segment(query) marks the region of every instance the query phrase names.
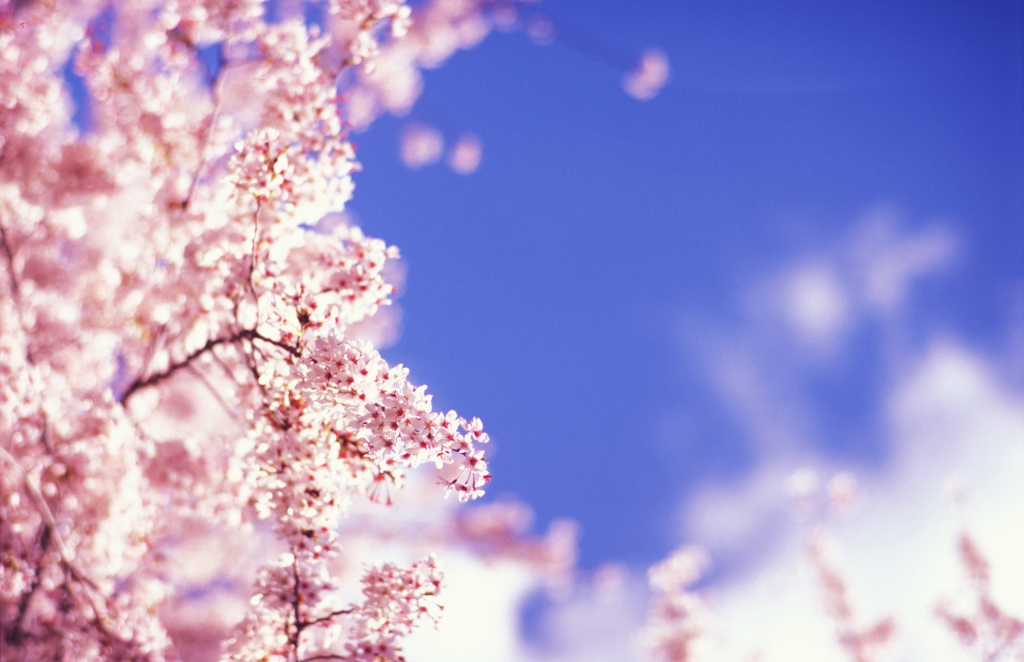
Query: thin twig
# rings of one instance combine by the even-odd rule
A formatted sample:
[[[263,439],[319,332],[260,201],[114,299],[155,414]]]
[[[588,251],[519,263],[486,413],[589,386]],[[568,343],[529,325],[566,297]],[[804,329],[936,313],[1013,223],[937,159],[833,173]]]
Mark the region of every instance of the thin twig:
[[[294,597],[293,603],[295,626],[295,634],[290,640],[295,658],[298,659],[299,641],[304,629],[303,622],[301,618],[300,609],[301,598],[299,586],[299,578],[297,566],[298,560],[294,549],[292,549],[292,555],[293,561],[292,565],[293,581],[294,581],[293,592]]]
[[[225,46],[223,41],[220,47],[220,57],[222,65],[213,86],[212,96],[214,103],[214,108],[206,119],[199,148],[199,162],[184,201],[181,205],[183,210],[187,210],[191,204],[199,182],[207,165],[206,152],[209,144],[209,140],[221,110],[223,90],[227,73],[234,63],[225,62],[226,58]]]
[[[17,302],[20,294],[20,284],[14,266],[14,261],[13,252],[8,241],[3,224],[0,224],[0,244],[7,258],[7,269],[11,284],[12,295]]]
[[[187,370],[203,384],[218,403],[231,418],[238,421],[239,419],[236,409],[230,406],[221,394],[203,373],[197,369],[192,365],[188,365]],[[211,349],[211,356],[213,354]]]
[[[42,559],[46,554],[50,544],[50,529],[49,525],[44,525],[39,537],[40,559],[36,566],[34,577],[28,591],[24,592],[19,600],[18,614],[12,631],[7,639],[15,645],[20,643],[25,633],[22,628],[24,619],[27,614],[31,600],[40,585],[42,577]]]
[[[14,264],[14,252],[9,244],[5,230],[2,223],[0,223],[0,244],[7,259],[6,261],[13,303],[18,325],[21,329],[23,334],[29,335],[25,327],[21,306],[21,299],[20,282],[18,278]],[[35,365],[35,360],[30,343],[26,342],[26,359],[30,365]]]
[[[334,611],[320,618],[309,621],[304,621],[302,624],[304,628],[307,627],[317,625],[328,621],[337,616],[351,614],[354,610],[354,606],[346,609]]]
[[[61,536],[54,516],[35,482],[32,478],[30,471],[25,469],[9,451],[0,446],[0,455],[23,475],[23,483],[28,493],[43,521],[51,530],[52,539],[63,564],[67,567],[76,580],[98,591],[98,586],[75,564]]]

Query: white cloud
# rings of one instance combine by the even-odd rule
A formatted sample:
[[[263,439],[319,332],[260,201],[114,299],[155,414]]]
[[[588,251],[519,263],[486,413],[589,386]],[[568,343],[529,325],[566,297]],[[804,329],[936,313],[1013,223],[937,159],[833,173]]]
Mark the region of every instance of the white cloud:
[[[404,647],[408,659],[423,662],[639,662],[646,659],[638,637],[646,612],[647,593],[644,581],[634,574],[598,572],[593,582],[585,578],[569,590],[553,595],[545,594],[539,630],[528,639],[523,634],[522,611],[527,599],[538,597],[541,586],[536,571],[524,565],[507,561],[489,563],[471,555],[454,553],[450,550],[444,553],[445,586],[443,592],[444,613],[437,629],[421,628],[408,638]],[[609,580],[608,574],[620,575]]]
[[[521,660],[532,662],[640,662],[647,659],[639,634],[645,620],[648,594],[644,578],[627,572],[622,574],[613,582],[608,582],[600,569],[593,578],[583,578],[569,595],[560,596],[549,604],[543,615],[544,619],[541,629],[541,640],[530,646],[528,655]]]
[[[900,343],[908,324],[913,321],[912,288],[918,280],[950,267],[958,246],[951,232],[938,225],[913,233],[902,232],[893,215],[883,211],[868,216],[840,246],[804,257],[752,291],[746,324],[701,346],[711,382],[745,429],[757,452],[758,466],[735,484],[709,486],[682,505],[683,539],[704,544],[722,556],[742,554],[753,563],[712,590],[719,626],[716,636],[723,659],[745,659],[756,651],[764,662],[841,659],[803,548],[808,532],[789,516],[784,493],[785,475],[807,464],[824,476],[843,468],[823,453],[812,393],[814,378],[850,356],[846,341],[853,331],[873,320],[883,322],[868,329],[888,349],[874,368],[882,379],[876,425],[890,454],[881,469],[862,470],[864,502],[858,512],[835,527],[854,603],[867,623],[887,614],[895,614],[900,628],[887,660],[961,660],[957,644],[932,614],[937,601],[963,584],[954,546],[959,529],[966,523],[993,564],[996,596],[1011,613],[1024,615],[1024,406],[1024,397],[998,379],[997,362],[933,330],[933,340],[922,350]],[[957,516],[943,496],[942,485],[953,471],[972,486],[963,512]]]
[[[699,499],[684,504],[682,518],[684,539],[698,541],[718,558],[742,555],[752,549],[778,544],[780,535],[788,522],[788,503],[782,487],[792,468],[776,464],[762,466],[757,472],[740,480],[708,485],[700,492]]]
[[[805,342],[812,345],[829,344],[846,331],[850,322],[849,302],[838,274],[828,264],[808,264],[800,267],[787,278],[784,287],[784,311],[796,334]]]
[[[849,357],[849,343],[856,333],[872,332],[889,353],[905,355],[911,350],[901,346],[906,319],[913,312],[907,293],[914,284],[950,268],[959,248],[951,231],[938,224],[911,232],[903,229],[894,215],[882,209],[869,214],[840,242],[796,258],[792,263],[750,288],[744,299],[743,322],[730,329],[711,324],[691,325],[683,331],[681,342],[685,352],[706,372],[709,384],[732,413],[757,451],[800,453],[812,447],[820,435],[817,430],[821,411],[815,409],[813,394],[808,385],[816,370],[820,376]],[[898,362],[880,366],[880,370],[895,370]]]
[[[942,226],[932,226],[913,234],[901,235],[898,218],[891,212],[883,209],[870,214],[859,226],[850,241],[849,255],[860,298],[867,308],[875,312],[892,312],[904,305],[908,291],[915,279],[946,269],[951,265],[957,254],[957,242],[949,229]]]
[[[522,659],[523,654],[519,636],[519,611],[525,598],[537,585],[536,574],[522,564],[504,561],[489,563],[467,554],[448,551],[444,559],[445,583],[443,591],[444,614],[436,629],[426,627],[418,629],[404,644],[408,659],[420,662],[509,662]]]
[[[885,660],[966,661],[954,639],[932,615],[939,598],[955,595],[963,580],[954,546],[959,527],[966,524],[993,565],[995,598],[1009,613],[1024,614],[1024,481],[1024,399],[999,382],[989,362],[962,346],[948,341],[934,343],[919,360],[917,367],[895,385],[888,398],[887,426],[897,456],[881,474],[866,477],[865,503],[850,519],[832,525],[841,549],[839,563],[851,587],[854,605],[867,623],[890,613],[897,618],[897,636]],[[716,612],[725,657],[760,650],[764,662],[843,659],[830,634],[832,628],[820,606],[819,591],[801,548],[807,532],[794,523],[788,526],[783,541],[759,565],[754,575],[736,577],[715,591]],[[943,497],[943,481],[953,470],[962,473],[972,487],[964,512],[958,516]],[[762,470],[749,479],[751,484],[761,484],[774,470]],[[759,503],[737,503],[737,510],[757,511]]]

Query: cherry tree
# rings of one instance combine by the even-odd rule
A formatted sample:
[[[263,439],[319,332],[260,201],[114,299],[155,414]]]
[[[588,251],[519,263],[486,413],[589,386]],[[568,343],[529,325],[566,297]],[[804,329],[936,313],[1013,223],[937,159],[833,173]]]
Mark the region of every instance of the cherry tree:
[[[298,2],[250,0],[3,1],[0,5],[0,471],[0,618],[5,660],[172,660],[193,644],[175,585],[175,549],[213,539],[220,573],[256,565],[245,582],[247,610],[223,644],[223,659],[244,661],[402,660],[401,640],[417,626],[438,619],[443,579],[436,557],[365,566],[355,592],[342,581],[348,561],[339,522],[368,501],[391,503],[407,478],[437,490],[420,498],[440,514],[426,535],[485,554],[504,554],[559,573],[572,564],[572,532],[562,527],[544,539],[526,537],[519,510],[492,506],[467,519],[446,506],[441,493],[466,501],[480,497],[490,476],[483,450],[488,438],[479,419],[434,410],[426,387],[410,383],[406,367],[388,364],[376,349],[396,285],[398,249],[364,234],[341,214],[353,191],[352,175],[359,167],[348,133],[386,112],[406,113],[422,89],[421,70],[481,41],[495,23],[515,22],[516,5],[502,0],[439,0],[411,8],[394,0],[331,0],[314,4],[323,17],[308,23]],[[470,172],[480,160],[480,142],[469,136],[448,158],[455,171]],[[652,75],[650,62],[629,83],[647,95]],[[186,574],[211,559],[191,554],[181,564]],[[74,100],[64,82],[79,79],[87,91]],[[203,655],[221,646],[213,635]]]

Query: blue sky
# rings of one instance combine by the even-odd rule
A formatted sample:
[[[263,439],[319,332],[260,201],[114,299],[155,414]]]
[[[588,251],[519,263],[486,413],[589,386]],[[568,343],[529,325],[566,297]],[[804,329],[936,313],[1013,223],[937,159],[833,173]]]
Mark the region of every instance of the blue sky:
[[[410,367],[413,381],[429,385],[436,407],[483,418],[492,438],[490,499],[516,495],[535,510],[540,531],[560,517],[580,523],[580,571],[565,590],[540,591],[536,572],[449,552],[446,629],[420,635],[415,659],[559,662],[645,659],[636,642],[649,596],[641,575],[682,542],[709,547],[714,570],[701,586],[713,594],[728,658],[747,659],[765,646],[772,660],[825,660],[838,652],[803,562],[807,530],[785,492],[796,469],[813,468],[818,478],[852,469],[864,490],[850,518],[830,520],[863,614],[897,613],[896,659],[959,660],[932,613],[960,576],[951,541],[966,526],[992,561],[997,600],[1018,615],[1024,606],[1024,247],[1024,2],[633,2],[545,0],[523,11],[553,21],[559,39],[542,47],[520,32],[498,33],[425,75],[427,89],[407,117],[384,117],[354,137],[362,167],[349,213],[368,233],[400,247],[408,274],[400,300],[404,333],[383,355]],[[410,171],[399,158],[399,137],[412,122],[440,128],[449,145],[469,131],[483,143],[483,165],[466,177],[440,164]],[[635,101],[619,85],[623,72],[650,46],[663,50],[672,66],[672,82],[652,101]],[[88,132],[91,120],[84,87],[68,66],[64,73],[76,105],[75,124]],[[950,484],[964,496],[953,509],[941,494]],[[218,65],[213,46],[205,51],[212,72]]]
[[[751,286],[804,255],[838,255],[870,215],[886,209],[907,237],[941,227],[957,236],[956,260],[914,288],[899,342],[920,347],[937,333],[952,333],[978,348],[1006,355],[1022,325],[1024,201],[1024,11],[1020,2],[700,3],[551,1],[535,8],[603,44],[609,57],[655,46],[667,53],[674,76],[661,95],[646,103],[633,100],[619,87],[620,72],[559,43],[538,47],[521,33],[497,34],[426,75],[426,92],[408,117],[383,119],[355,138],[362,165],[351,209],[366,231],[399,246],[408,265],[403,338],[384,355],[410,366],[414,380],[428,384],[438,406],[482,417],[494,440],[492,495],[516,494],[535,508],[541,529],[554,517],[570,517],[582,524],[581,563],[585,568],[616,559],[641,567],[663,556],[684,537],[675,523],[680,501],[704,485],[741,476],[756,464],[761,450],[708,378],[704,353],[712,345],[725,352],[747,322]],[[882,322],[867,322],[850,330],[842,357],[799,372],[815,412],[814,453],[866,472],[885,464],[889,451],[875,425],[885,386],[887,341]],[[480,136],[485,150],[481,168],[470,176],[456,175],[442,165],[410,171],[397,159],[399,128],[410,119],[438,125],[451,141],[465,130]],[[1021,388],[1020,360],[1007,366],[1008,378]],[[793,362],[781,355],[780,371]]]
[[[579,566],[572,585],[545,592],[535,571],[446,550],[446,626],[419,632],[409,643],[410,659],[558,662],[646,660],[638,639],[650,596],[642,574],[681,543],[699,543],[711,551],[713,569],[701,585],[714,600],[712,631],[723,658],[821,662],[839,654],[805,563],[806,522],[794,517],[787,486],[798,468],[820,479],[851,469],[863,489],[850,515],[829,520],[861,618],[895,614],[899,624],[893,659],[961,661],[932,611],[961,581],[952,543],[966,526],[992,563],[996,600],[1012,614],[1024,611],[1024,259],[1024,2],[633,2],[545,0],[523,11],[553,21],[559,39],[542,47],[521,32],[499,33],[425,74],[426,90],[407,117],[385,116],[354,137],[362,167],[348,212],[367,232],[401,248],[408,276],[399,300],[404,333],[383,355],[410,367],[413,381],[429,385],[436,407],[482,418],[492,438],[490,499],[514,495],[535,509],[539,531],[560,517],[580,523]],[[466,177],[438,164],[410,171],[399,158],[399,136],[414,122],[439,128],[450,146],[467,131],[483,141],[483,165]],[[665,51],[673,78],[655,99],[642,103],[622,91],[622,71],[651,46]],[[80,129],[91,125],[84,85],[66,68]],[[948,485],[964,497],[950,508]]]

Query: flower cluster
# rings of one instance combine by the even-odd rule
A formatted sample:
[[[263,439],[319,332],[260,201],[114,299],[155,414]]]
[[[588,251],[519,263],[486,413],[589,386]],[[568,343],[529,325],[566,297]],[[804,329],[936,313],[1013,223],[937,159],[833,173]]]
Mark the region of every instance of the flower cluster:
[[[516,6],[524,0],[439,0],[419,5],[411,15],[411,23],[401,22],[407,32],[402,39],[371,47],[375,54],[372,67],[363,67],[356,72],[352,87],[347,92],[345,103],[348,118],[356,126],[366,126],[384,112],[404,115],[411,110],[423,87],[421,69],[438,67],[459,50],[472,48],[481,42],[494,27],[515,21]],[[392,3],[375,1],[354,3],[360,5],[388,5]]]
[[[891,617],[885,617],[868,626],[861,626],[857,624],[849,597],[847,583],[843,575],[830,559],[830,538],[823,529],[819,529],[812,534],[808,546],[808,555],[812,565],[817,574],[823,597],[824,611],[834,624],[838,644],[852,662],[871,662],[878,659],[885,645],[892,639],[896,626],[895,620]]]
[[[989,564],[970,534],[962,533],[958,542],[958,552],[970,586],[969,597],[958,602],[973,602],[969,612],[951,599],[942,600],[936,608],[936,615],[957,638],[964,648],[977,654],[978,659],[993,661],[1024,659],[1024,620],[1007,613],[993,600]]]
[[[523,561],[540,571],[546,583],[555,587],[567,583],[576,562],[576,543],[577,527],[575,523],[567,520],[557,520],[552,522],[546,535],[542,537],[531,537],[524,535],[532,523],[533,515],[529,508],[522,503],[507,500],[475,507],[460,513],[453,523],[455,529],[447,538],[461,541],[484,559],[501,558]]]
[[[346,652],[352,660],[370,662],[381,659],[403,659],[395,646],[395,641],[408,634],[424,619],[436,623],[442,608],[434,601],[441,591],[441,575],[435,558],[430,557],[407,568],[401,568],[391,563],[369,568],[362,580],[364,602],[352,609],[355,633],[354,642],[345,645]]]
[[[241,661],[254,660],[285,662],[295,659],[333,659],[353,662],[404,661],[399,642],[424,620],[436,623],[442,608],[436,601],[442,587],[442,575],[433,556],[404,568],[390,562],[369,567],[362,577],[363,602],[343,607],[337,603],[310,605],[309,597],[333,589],[331,578],[324,572],[314,573],[294,555],[285,553],[276,565],[262,569],[257,584],[259,591],[252,600],[253,609],[227,645],[228,659]]]
[[[686,546],[677,550],[667,559],[652,567],[648,573],[650,585],[655,595],[650,611],[646,636],[648,645],[656,659],[665,662],[691,662],[706,656],[708,607],[703,597],[690,589],[706,571],[709,565],[709,557],[702,548]]]
[[[258,0],[42,1],[0,3],[0,545],[0,615],[5,659],[160,660],[177,656],[163,619],[175,600],[163,552],[193,535],[192,521],[215,522],[231,537],[265,528],[283,554],[257,571],[249,613],[236,630],[226,654],[236,660],[299,660],[309,651],[338,651],[342,659],[401,659],[400,641],[418,621],[436,619],[440,575],[433,559],[403,569],[386,563],[366,573],[363,603],[345,607],[333,572],[343,554],[336,526],[353,499],[389,501],[407,470],[433,463],[445,490],[464,500],[480,496],[489,476],[480,445],[488,440],[479,420],[433,411],[429,395],[350,330],[377,317],[395,290],[385,275],[398,250],[336,218],[352,195],[356,159],[346,128],[368,119],[352,117],[353,99],[398,77],[416,78],[427,56],[407,58],[401,75],[390,64],[406,42],[420,55],[431,41],[434,65],[455,49],[435,44],[454,24],[479,22],[487,3],[427,2],[416,12],[393,0],[331,0],[319,25],[303,21],[301,3],[282,3],[272,21]],[[87,92],[72,99],[64,82],[77,77]]]

